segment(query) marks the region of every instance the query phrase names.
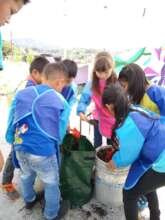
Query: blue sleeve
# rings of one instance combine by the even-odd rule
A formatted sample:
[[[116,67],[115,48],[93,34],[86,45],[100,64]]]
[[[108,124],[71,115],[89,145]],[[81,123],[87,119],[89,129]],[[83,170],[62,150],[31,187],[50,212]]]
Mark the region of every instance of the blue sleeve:
[[[165,116],[165,88],[160,86],[152,86],[146,91],[149,96],[154,103],[158,106],[160,112],[160,116],[161,115]]]
[[[144,137],[143,136],[132,119],[132,118],[128,116],[123,125],[118,129],[116,131],[117,136],[119,140],[119,151],[117,151],[114,155],[112,159],[117,167],[125,167],[131,165],[138,157],[143,146],[144,141]]]
[[[91,100],[92,93],[91,88],[91,83],[89,83],[91,82],[87,83],[82,92],[79,103],[78,102],[77,113],[79,116],[79,113],[83,112],[84,113],[85,113],[87,106],[90,104]]]
[[[9,111],[7,126],[5,137],[7,142],[11,144],[13,144],[14,140],[15,130],[15,128],[13,124],[14,118],[15,109],[16,105],[16,98],[15,96],[11,104]]]
[[[73,82],[71,86],[72,92],[72,96],[70,98],[68,103],[69,103],[71,109],[76,102],[77,100],[77,85],[74,83]]]
[[[61,113],[60,118],[60,142],[61,144],[66,133],[67,127],[69,122],[69,118],[71,109],[66,100],[63,100],[64,106],[64,108]]]

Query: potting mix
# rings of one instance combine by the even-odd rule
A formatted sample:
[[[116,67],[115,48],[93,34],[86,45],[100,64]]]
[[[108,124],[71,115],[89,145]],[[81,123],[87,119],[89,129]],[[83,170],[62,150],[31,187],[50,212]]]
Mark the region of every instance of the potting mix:
[[[116,151],[113,147],[106,147],[108,148],[101,149],[97,152],[97,156],[100,157],[98,158],[107,163],[108,162],[111,160],[113,155]]]

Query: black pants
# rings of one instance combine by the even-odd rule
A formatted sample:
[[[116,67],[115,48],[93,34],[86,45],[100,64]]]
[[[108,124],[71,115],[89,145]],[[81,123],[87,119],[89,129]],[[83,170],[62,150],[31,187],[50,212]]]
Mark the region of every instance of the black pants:
[[[151,169],[149,169],[141,178],[137,184],[132,189],[128,190],[123,190],[123,196],[124,208],[126,219],[127,220],[138,220],[138,212],[137,201],[140,196],[145,195],[148,201],[148,204],[150,212],[150,220],[160,220],[160,216],[159,203],[156,191],[156,189],[165,186],[165,173],[158,173]]]
[[[14,174],[14,168],[15,170],[12,160],[12,152],[9,153],[11,154],[9,154],[7,159],[5,165],[2,178],[2,184],[8,184],[12,183],[12,181]]]
[[[94,147],[96,148],[101,146],[102,144],[102,136],[99,130],[99,122],[97,121],[94,127]],[[108,145],[112,145],[112,143],[111,139],[107,139],[107,143]]]

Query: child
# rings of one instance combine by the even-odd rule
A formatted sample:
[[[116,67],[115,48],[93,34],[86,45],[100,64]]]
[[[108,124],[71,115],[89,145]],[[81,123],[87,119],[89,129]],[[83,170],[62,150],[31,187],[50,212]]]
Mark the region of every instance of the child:
[[[1,0],[0,3],[0,26],[5,25],[5,23],[9,23],[11,16],[19,11],[23,6],[24,5],[28,3],[30,1],[28,0]]]
[[[92,100],[93,101],[95,105],[95,109],[93,113],[93,116],[97,123],[94,127],[94,146],[97,147],[102,145],[102,136],[104,136],[110,139],[111,137],[111,132],[115,121],[113,116],[108,113],[106,109],[102,107],[101,100],[101,96],[105,86],[111,83],[115,83],[117,79],[113,69],[114,69],[114,63],[112,58],[110,54],[106,52],[102,52],[96,55],[93,71],[92,80],[92,81],[87,83],[82,93],[79,103],[78,102],[77,112],[80,117],[81,120],[88,121],[88,119],[85,114],[86,109]],[[110,144],[109,141],[108,144]],[[108,115],[109,117],[106,116]]]
[[[154,85],[152,85],[148,82],[146,78],[145,73],[142,68],[138,65],[134,63],[127,65],[120,71],[119,76],[119,81],[127,93],[129,97],[131,103],[135,105],[141,105],[142,107],[147,109],[158,114],[165,116],[165,89],[162,87]],[[138,201],[138,206],[141,210],[147,206],[147,205],[145,197],[141,197]]]
[[[131,110],[126,94],[119,85],[111,85],[105,89],[102,98],[104,107],[105,105],[110,113],[115,116],[116,121],[113,132],[112,139],[117,146],[117,138],[119,142],[119,150],[113,155],[112,160],[109,161],[107,167],[113,171],[113,170],[120,167],[126,167],[131,165],[125,184],[123,191],[123,198],[126,220],[138,220],[138,214],[137,201],[140,196],[145,195],[148,201],[150,212],[150,220],[160,220],[160,214],[157,194],[156,189],[165,185],[165,140],[164,136],[165,130],[165,119],[158,116],[152,116],[143,110]]]
[[[27,4],[30,1],[28,0],[2,0],[0,3],[0,27],[4,25],[6,24],[4,23],[9,23],[9,21],[12,15],[16,13],[21,9],[23,5]],[[2,55],[2,45],[1,32],[0,35],[0,70],[4,69],[3,68]],[[3,156],[0,150],[0,170],[2,169],[4,161]]]
[[[128,95],[132,104],[140,105],[149,110],[158,114],[165,116],[165,88],[159,86],[153,85],[150,84],[147,80],[145,76],[145,72],[143,70],[139,65],[133,63],[124,67],[119,74],[119,81],[124,88]]]
[[[41,84],[42,80],[42,74],[43,70],[47,63],[48,64],[49,62],[47,58],[46,60],[46,58],[42,56],[39,56],[35,58],[34,59],[31,64],[29,70],[30,73],[27,79],[26,87],[30,86],[34,86],[38,84]]]
[[[6,161],[4,171],[3,170],[2,185],[3,188],[6,192],[8,197],[13,200],[19,198],[19,194],[12,183],[13,178],[14,174],[14,167],[12,159],[12,153],[11,151]],[[34,86],[41,83],[42,73],[45,66],[49,63],[47,59],[41,56],[37,56],[32,62],[29,69],[30,74],[27,81],[26,86],[26,87],[33,86]],[[8,124],[8,126],[7,130],[10,129],[11,124],[11,120],[10,116],[11,112],[11,108],[10,110]],[[8,143],[13,144],[11,140],[10,141],[10,136],[8,136],[6,135],[6,139]],[[8,130],[7,132],[6,134],[8,134]],[[14,100],[13,101],[14,103]]]
[[[59,173],[60,155],[59,146],[65,134],[68,121],[69,112],[69,108],[67,103],[63,97],[58,93],[67,85],[68,75],[65,66],[61,63],[53,63],[47,65],[44,70],[43,77],[43,84],[29,87],[19,92],[18,93],[15,98],[15,108],[13,105],[13,129],[15,130],[14,147],[21,169],[22,174],[21,177],[23,198],[26,204],[26,209],[31,209],[36,201],[36,194],[33,188],[33,185],[37,175],[43,182],[45,194],[45,205],[44,214],[45,218],[49,220],[56,219],[59,209],[60,198],[59,181]]]
[[[17,13],[23,6],[24,5],[28,3],[30,1],[28,0],[1,0],[0,3],[0,27],[6,24],[7,22],[8,24],[12,15]],[[4,69],[3,68],[3,61],[2,50],[3,46],[2,44],[1,31],[0,34],[0,70]]]
[[[68,72],[69,76],[69,85],[64,88],[63,87],[62,94],[69,104],[72,109],[73,104],[76,102],[76,93],[77,87],[75,83],[73,83],[73,81],[76,77],[78,69],[76,62],[75,62],[72,60],[66,59],[62,61],[66,68]]]

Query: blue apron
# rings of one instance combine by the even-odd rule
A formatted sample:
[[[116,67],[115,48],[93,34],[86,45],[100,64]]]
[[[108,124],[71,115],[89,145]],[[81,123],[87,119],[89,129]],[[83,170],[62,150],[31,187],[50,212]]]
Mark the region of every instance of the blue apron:
[[[37,86],[32,86],[25,89],[18,93],[16,97],[16,105],[14,121],[14,126],[16,126],[19,121],[25,118],[31,114],[37,127],[39,131],[43,133],[48,137],[55,140],[57,143],[58,149],[56,149],[58,162],[60,163],[60,153],[59,144],[60,144],[62,140],[64,135],[65,135],[68,122],[69,114],[69,108],[67,108],[67,104],[63,97],[52,89],[45,85],[41,85]],[[58,121],[60,116],[60,123]],[[58,115],[60,111],[61,113],[62,114]],[[61,126],[63,126],[62,128],[61,130]],[[63,116],[64,114],[65,118]]]
[[[142,134],[141,139],[139,135],[138,140],[142,148],[138,157],[132,164],[129,171],[125,184],[124,188],[126,189],[130,189],[134,187],[142,176],[144,175],[146,171],[152,167],[154,162],[158,159],[160,155],[165,149],[165,140],[164,136],[165,132],[165,122],[164,118],[159,119],[155,120],[148,120],[147,118],[145,122],[145,118],[140,116],[140,114],[132,114],[130,113],[127,119],[132,118],[134,120],[130,120],[128,125],[134,127],[136,126],[139,131],[135,132],[133,132],[125,137],[124,138],[126,128],[125,123],[118,129],[117,130],[117,135],[121,137],[119,138],[122,140],[126,140],[126,145],[130,147],[133,147],[132,141],[135,137],[136,133],[138,134],[138,132]],[[136,130],[132,127],[132,131]],[[129,157],[129,153],[128,151],[128,155]]]

